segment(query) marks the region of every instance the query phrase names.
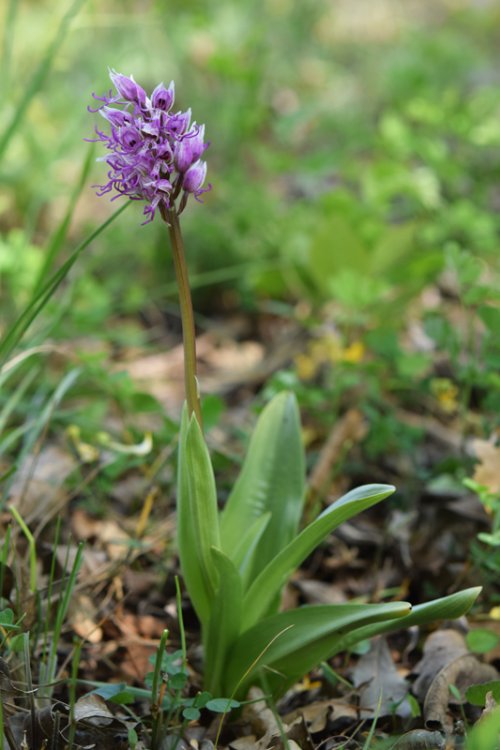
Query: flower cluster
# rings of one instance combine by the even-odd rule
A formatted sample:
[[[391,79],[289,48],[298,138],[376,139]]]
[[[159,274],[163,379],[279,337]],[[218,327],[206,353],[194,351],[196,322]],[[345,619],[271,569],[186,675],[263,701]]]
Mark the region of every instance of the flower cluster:
[[[167,209],[176,208],[177,213],[182,213],[190,193],[197,199],[203,193],[210,190],[211,186],[203,187],[206,175],[207,165],[200,158],[208,145],[204,140],[205,125],[191,124],[191,111],[171,113],[174,100],[174,82],[167,88],[161,83],[154,90],[149,98],[143,88],[136,83],[132,76],[127,77],[112,70],[109,75],[118,93],[100,97],[92,95],[103,104],[91,112],[98,111],[110,124],[111,134],[106,134],[96,127],[97,141],[104,143],[110,153],[99,159],[109,164],[108,183],[99,187],[98,196],[114,190],[118,193],[114,198],[124,195],[132,199],[148,201],[144,211],[147,223],[153,220],[157,209],[165,217]],[[181,196],[177,207],[175,201]]]

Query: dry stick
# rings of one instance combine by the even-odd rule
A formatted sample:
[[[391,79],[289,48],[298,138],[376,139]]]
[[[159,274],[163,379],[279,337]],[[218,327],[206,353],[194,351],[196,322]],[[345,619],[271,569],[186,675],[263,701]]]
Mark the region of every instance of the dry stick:
[[[196,341],[193,310],[183,241],[178,216],[174,207],[166,210],[161,210],[162,216],[167,223],[172,246],[174,265],[178,289],[183,335],[185,388],[189,417],[194,413],[199,424],[202,428],[202,421],[197,379],[196,374],[197,370],[196,355]]]

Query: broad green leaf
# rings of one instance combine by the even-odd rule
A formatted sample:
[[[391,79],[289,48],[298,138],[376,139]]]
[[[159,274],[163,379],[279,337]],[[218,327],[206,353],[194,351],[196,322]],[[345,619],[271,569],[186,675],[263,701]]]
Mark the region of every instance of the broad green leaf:
[[[310,267],[308,271],[314,279],[320,291],[328,295],[330,281],[340,271],[345,269],[362,272],[369,268],[369,255],[360,237],[354,228],[339,212],[328,215],[320,222],[312,236],[309,252]]]
[[[287,545],[297,532],[302,513],[305,488],[304,456],[298,408],[294,394],[280,393],[266,406],[258,421],[240,474],[221,516],[221,532],[222,548],[231,559],[245,560],[249,548],[253,545],[253,539],[248,537],[248,529],[261,517],[268,512],[271,516],[254,551],[249,575],[254,578],[276,554],[281,549]]]
[[[268,524],[271,517],[271,512],[258,517],[243,536],[241,543],[238,547],[233,561],[236,568],[238,569],[244,590],[247,588],[250,579],[255,551],[260,540]]]
[[[220,547],[215,480],[208,450],[201,431],[194,415],[189,420],[186,405],[183,410],[179,443],[177,505],[178,544],[181,567],[186,587],[196,612],[202,624],[206,626],[208,622],[214,597],[217,589],[218,577],[211,550]]]
[[[291,574],[320,543],[336,528],[345,521],[384,499],[394,492],[395,488],[391,485],[371,484],[352,490],[330,506],[313,522],[304,529],[299,535],[277,554],[255,580],[245,596],[243,605],[245,630],[250,627],[267,614],[277,595]]]
[[[370,255],[370,269],[375,274],[383,274],[391,270],[394,265],[401,263],[405,256],[409,255],[414,249],[417,224],[414,222],[407,222],[399,225],[393,225],[387,226],[382,236],[373,250]]]
[[[256,680],[258,672],[264,667],[280,672],[275,681],[283,686],[300,677],[330,655],[332,648],[332,638],[339,640],[346,631],[374,622],[391,618],[401,618],[410,611],[411,605],[405,602],[362,605],[356,604],[308,606],[280,613],[265,619],[242,634],[233,646],[224,674],[223,690],[232,694],[235,689],[242,692]]]
[[[208,701],[205,707],[209,710],[215,713],[226,713],[231,710],[240,707],[240,702],[233,699],[223,698],[216,698]]]
[[[341,639],[338,645],[337,651],[347,650],[360,641],[382,634],[409,627],[425,625],[443,619],[449,620],[458,618],[467,612],[472,606],[481,591],[481,587],[473,587],[426,603],[414,606],[410,613],[396,622],[387,622],[368,625],[352,631]]]
[[[500,680],[493,680],[486,682],[472,685],[467,688],[466,693],[466,698],[469,703],[479,706],[484,707],[486,703],[486,695],[490,692],[497,704],[500,704]]]
[[[204,667],[205,681],[205,688],[213,694],[220,694],[219,688],[221,677],[225,669],[228,651],[240,633],[242,609],[242,586],[240,577],[236,568],[230,559],[218,549],[212,548],[212,558],[218,574],[219,583],[217,591],[211,606],[211,615],[204,636],[205,663]]]

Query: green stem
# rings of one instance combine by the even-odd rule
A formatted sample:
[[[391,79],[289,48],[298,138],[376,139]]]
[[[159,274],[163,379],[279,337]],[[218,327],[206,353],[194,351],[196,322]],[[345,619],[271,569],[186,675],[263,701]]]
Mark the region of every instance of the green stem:
[[[178,215],[174,207],[161,213],[167,223],[173,252],[174,265],[178,289],[183,334],[185,390],[189,416],[194,413],[201,428],[202,420],[197,378],[196,342],[193,309],[183,242]]]

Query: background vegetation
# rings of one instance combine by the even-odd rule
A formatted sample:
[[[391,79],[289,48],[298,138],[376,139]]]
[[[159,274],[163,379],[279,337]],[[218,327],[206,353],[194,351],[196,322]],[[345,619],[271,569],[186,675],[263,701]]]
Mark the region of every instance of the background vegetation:
[[[497,2],[442,0],[438,2],[257,0],[251,3],[162,0],[9,0],[3,13],[0,142],[0,334],[6,337],[27,304],[79,244],[118,207],[90,187],[104,182],[104,167],[90,142],[97,117],[86,112],[93,95],[109,90],[108,67],[134,77],[148,90],[175,79],[178,108],[192,107],[197,121],[207,125],[210,192],[202,205],[192,204],[182,217],[199,330],[206,420],[219,474],[229,484],[253,420],[240,409],[250,403],[257,411],[273,393],[290,387],[300,398],[311,478],[309,510],[360,481],[390,481],[400,488],[387,518],[371,517],[377,554],[366,570],[361,593],[372,597],[402,585],[413,589],[417,600],[457,588],[464,579],[485,585],[484,612],[498,608],[500,509],[499,447],[500,365],[499,225],[500,221],[500,7]],[[179,318],[166,232],[159,222],[142,227],[140,208],[132,205],[85,249],[64,282],[8,358],[0,375],[0,471],[5,529],[14,504],[41,544],[53,544],[55,518],[62,516],[76,539],[86,536],[73,513],[117,520],[129,533],[127,548],[142,572],[157,558],[158,539],[139,542],[152,520],[170,518],[177,423],[181,400],[178,366]],[[172,525],[165,524],[161,549],[169,551],[158,590],[172,592]],[[358,539],[363,559],[373,547],[366,534]],[[380,577],[380,565],[389,554],[391,575]],[[3,561],[10,560],[11,542],[5,542]],[[39,563],[39,583],[47,572]]]

